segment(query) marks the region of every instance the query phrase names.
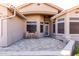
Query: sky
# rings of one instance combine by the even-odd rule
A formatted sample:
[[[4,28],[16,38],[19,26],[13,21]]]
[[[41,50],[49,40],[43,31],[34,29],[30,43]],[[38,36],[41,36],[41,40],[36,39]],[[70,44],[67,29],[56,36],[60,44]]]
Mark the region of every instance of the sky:
[[[64,9],[68,9],[77,5],[79,5],[79,0],[0,0],[0,3],[7,3],[11,4],[15,6],[17,6],[21,5],[25,3],[52,3]]]

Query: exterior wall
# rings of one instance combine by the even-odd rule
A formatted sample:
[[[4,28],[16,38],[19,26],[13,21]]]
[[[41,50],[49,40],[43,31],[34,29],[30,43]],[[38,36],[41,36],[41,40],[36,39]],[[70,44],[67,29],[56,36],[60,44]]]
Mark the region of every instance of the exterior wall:
[[[7,23],[6,19],[2,20],[0,17],[0,46],[7,46],[7,29],[6,31],[7,27]],[[6,17],[7,15],[7,8],[1,5],[0,6],[0,16],[2,17]]]
[[[47,5],[41,3],[40,5],[37,5],[37,3],[33,4],[32,4],[28,6],[25,6],[18,11],[22,12],[26,12],[26,13],[30,12],[39,11],[37,12],[42,11],[46,13],[49,12],[49,13],[53,13],[57,14],[58,12],[58,10]]]
[[[24,19],[20,19],[20,18],[16,16],[16,17],[9,19],[7,19],[7,45],[9,45],[21,39],[23,39],[23,38],[25,31],[25,24]]]
[[[74,17],[77,18],[75,17],[79,18],[79,13],[75,13],[78,11],[79,11],[79,9],[75,9],[75,10],[70,11],[72,12],[67,13],[68,18],[73,17]],[[79,41],[79,34],[70,34],[70,30],[69,32],[70,36],[69,34],[70,37],[69,38],[74,40]],[[77,22],[79,21],[74,19],[74,23],[76,20]],[[70,23],[70,20],[69,21]],[[70,27],[69,26],[69,28],[70,28]]]
[[[79,41],[79,34],[70,34],[70,29],[69,31],[70,27],[70,22],[75,22],[76,21],[77,22],[79,21],[74,19],[74,20],[75,21],[70,21],[70,17],[74,17],[77,18],[75,17],[79,18],[79,13],[75,13],[78,11],[79,11],[78,9],[74,9],[76,10],[73,10],[70,12],[61,16],[57,18],[56,19],[56,23],[59,18],[63,18],[64,16],[65,20],[65,34],[58,34],[57,31],[57,23],[56,26],[56,31],[55,35],[56,33],[56,38],[59,39],[60,38],[61,39],[65,39],[70,40],[70,39],[74,40]]]
[[[72,12],[67,13],[68,18],[69,17],[74,16],[72,17],[76,16],[76,18],[79,14],[79,12],[77,15],[76,12],[79,11],[79,9],[75,9],[75,10],[70,11]]]
[[[3,46],[1,47],[6,46],[7,46],[23,38],[25,31],[25,20],[20,17],[17,16],[9,19],[0,19],[0,46]],[[8,16],[12,16],[11,10],[10,12],[7,8],[2,7],[2,10],[0,5],[0,13],[4,15],[0,15],[3,17]]]

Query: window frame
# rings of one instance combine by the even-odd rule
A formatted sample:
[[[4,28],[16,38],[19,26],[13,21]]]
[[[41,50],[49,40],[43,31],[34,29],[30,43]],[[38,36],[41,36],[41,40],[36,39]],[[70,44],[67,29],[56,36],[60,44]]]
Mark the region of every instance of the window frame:
[[[53,33],[56,33],[56,25],[57,24],[53,23]]]
[[[35,33],[37,30],[37,22],[33,21],[27,21],[26,30],[27,32],[31,33]],[[29,25],[33,25],[36,26],[35,31],[33,32],[29,32],[27,29],[28,24]]]
[[[57,34],[60,35],[64,35],[65,33],[65,25],[64,18],[61,18],[56,21],[56,27],[57,25],[56,29],[57,27],[56,31],[57,29]],[[58,30],[58,23],[64,23],[64,33],[59,33]]]
[[[40,22],[40,33],[42,33],[45,31],[44,30],[44,23],[42,22]],[[41,32],[41,26],[43,26],[42,31],[42,32]]]
[[[69,18],[69,33],[70,35],[79,35],[79,34],[76,33],[76,34],[72,34],[72,33],[70,33],[70,24],[71,22],[78,22],[79,23],[79,19],[78,19],[79,17],[71,17]],[[74,19],[71,19],[74,18]],[[75,19],[76,18],[76,19]]]

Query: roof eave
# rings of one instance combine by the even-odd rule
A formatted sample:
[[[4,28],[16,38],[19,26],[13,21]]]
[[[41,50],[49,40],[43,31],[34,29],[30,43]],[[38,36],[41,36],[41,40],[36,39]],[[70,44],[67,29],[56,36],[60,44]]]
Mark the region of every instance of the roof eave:
[[[47,4],[47,5],[55,8],[59,10],[60,11],[64,10],[64,9],[57,6],[51,3],[45,3],[43,4]],[[31,4],[34,4],[32,3],[27,3],[29,4],[26,3],[22,5],[21,5],[17,7],[16,6],[17,10],[18,10],[25,6],[27,6]]]
[[[44,3],[46,4],[57,9],[61,11],[64,10],[64,9],[53,4],[49,3]]]
[[[53,19],[57,18],[67,13],[67,11],[62,11],[62,12],[50,18]]]
[[[26,19],[26,17],[22,14],[14,7],[8,7],[8,9],[13,12],[14,12],[15,9],[16,11],[16,15],[18,15],[23,18]]]

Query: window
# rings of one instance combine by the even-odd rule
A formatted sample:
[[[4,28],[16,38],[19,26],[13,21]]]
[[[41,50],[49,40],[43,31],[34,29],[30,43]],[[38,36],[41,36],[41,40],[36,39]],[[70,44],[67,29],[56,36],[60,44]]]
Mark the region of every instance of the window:
[[[27,22],[27,31],[30,33],[35,33],[36,31],[37,25],[36,27],[36,22]]]
[[[57,23],[58,25],[58,33],[63,34],[64,34],[64,18],[60,18],[62,19],[59,19]]]
[[[55,33],[55,22],[53,25],[53,33]]]
[[[64,23],[58,23],[58,33],[64,34]]]
[[[40,25],[40,32],[43,33],[43,25]]]
[[[55,33],[55,19],[53,22],[53,33]]]
[[[45,24],[49,24],[49,22],[45,22]]]
[[[79,34],[79,22],[70,22],[70,34]]]
[[[43,33],[43,22],[40,22],[40,32]]]

